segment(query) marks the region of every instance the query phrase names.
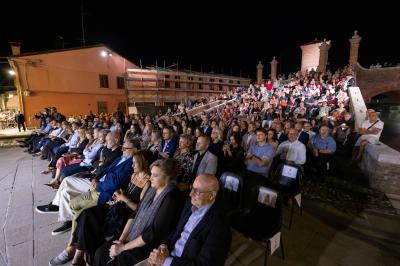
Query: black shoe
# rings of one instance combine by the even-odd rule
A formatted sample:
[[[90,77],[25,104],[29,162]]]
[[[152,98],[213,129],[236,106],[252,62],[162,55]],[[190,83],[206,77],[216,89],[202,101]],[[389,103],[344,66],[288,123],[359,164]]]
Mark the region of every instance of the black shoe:
[[[66,221],[68,222],[64,222],[62,226],[52,231],[52,234],[53,236],[62,234],[70,230],[71,230],[72,225],[72,221]]]
[[[59,207],[50,203],[50,204],[39,206],[38,206],[34,209],[39,213],[58,213],[59,209]]]

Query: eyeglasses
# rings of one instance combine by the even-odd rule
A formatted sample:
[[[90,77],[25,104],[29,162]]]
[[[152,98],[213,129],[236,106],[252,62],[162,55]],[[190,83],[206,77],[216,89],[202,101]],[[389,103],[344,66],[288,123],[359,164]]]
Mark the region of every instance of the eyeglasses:
[[[132,148],[126,147],[122,147],[122,149],[123,151],[131,149],[134,149]]]
[[[192,192],[195,196],[199,196],[203,193],[205,193],[216,192],[212,190],[213,191],[201,191],[196,188],[193,188],[192,184],[191,186],[190,184],[190,188],[191,194]]]

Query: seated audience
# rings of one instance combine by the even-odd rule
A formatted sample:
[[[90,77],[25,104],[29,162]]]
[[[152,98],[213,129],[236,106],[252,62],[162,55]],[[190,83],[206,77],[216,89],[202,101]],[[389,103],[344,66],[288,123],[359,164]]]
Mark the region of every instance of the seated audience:
[[[176,226],[181,210],[182,206],[179,192],[174,183],[176,164],[175,160],[171,159],[165,160],[158,160],[151,165],[151,188],[148,189],[142,200],[135,216],[129,219],[122,233],[118,239],[111,240],[104,244],[96,251],[93,265],[97,266],[104,265],[133,265],[148,257],[150,253],[153,249],[161,244],[162,240],[166,238]]]
[[[225,220],[224,215],[215,203],[216,196],[219,189],[218,181],[214,175],[199,175],[195,180],[190,194],[191,200],[186,204],[178,224],[175,230],[167,240],[162,242],[163,245],[152,251],[148,259],[149,265],[205,265],[220,266],[224,265],[230,247],[232,235],[231,230]]]

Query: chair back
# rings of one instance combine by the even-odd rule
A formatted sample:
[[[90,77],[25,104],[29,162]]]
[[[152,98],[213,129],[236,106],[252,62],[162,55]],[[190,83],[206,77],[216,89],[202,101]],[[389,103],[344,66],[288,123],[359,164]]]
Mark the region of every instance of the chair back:
[[[234,228],[235,228],[244,234],[256,240],[262,240],[270,237],[280,231],[282,224],[282,200],[279,192],[270,188],[263,186],[254,186],[251,190],[252,205],[249,210],[241,213],[240,217],[235,217],[235,221]]]
[[[281,192],[285,194],[291,194],[295,193],[297,194],[300,190],[302,179],[303,174],[303,170],[301,166],[292,163],[284,162],[279,165],[273,177],[273,183],[276,188]]]
[[[239,209],[242,203],[243,187],[243,179],[240,175],[230,172],[224,172],[221,176],[219,180],[220,185],[219,194],[218,196],[222,207],[224,211],[228,212]]]

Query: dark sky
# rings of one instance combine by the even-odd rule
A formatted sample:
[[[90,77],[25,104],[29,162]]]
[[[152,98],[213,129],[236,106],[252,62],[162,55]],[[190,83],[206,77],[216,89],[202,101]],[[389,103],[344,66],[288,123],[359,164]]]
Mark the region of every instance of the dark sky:
[[[301,2],[301,6],[296,6],[287,1],[277,6],[259,6],[263,2],[241,1],[237,4],[199,1],[187,1],[183,4],[171,4],[171,0],[158,3],[148,0],[146,5],[138,1],[111,1],[105,2],[84,0],[84,23],[87,44],[103,43],[138,64],[140,57],[144,65],[154,65],[157,58],[159,66],[165,59],[168,66],[178,61],[180,68],[189,68],[190,63],[193,70],[200,70],[201,64],[204,71],[224,72],[254,78],[256,65],[260,59],[266,67],[264,73],[269,73],[269,63],[275,54],[279,62],[278,71],[286,73],[300,69],[301,52],[299,45],[312,41],[316,37],[320,39],[326,38],[333,41],[329,54],[331,66],[336,67],[347,63],[349,52],[349,39],[356,28],[362,38],[359,54],[359,60],[364,67],[377,62],[400,62],[400,46],[398,41],[400,18],[395,13],[397,9],[380,1],[374,4],[364,4],[363,8],[347,8],[344,3],[333,1],[315,3],[306,1]],[[81,14],[81,0],[74,1],[18,1],[10,1],[2,3],[0,20],[2,27],[0,31],[0,57],[10,55],[9,41],[17,41],[22,43],[22,52],[40,51],[61,48],[62,43],[58,36],[63,36],[65,47],[82,46]]]

